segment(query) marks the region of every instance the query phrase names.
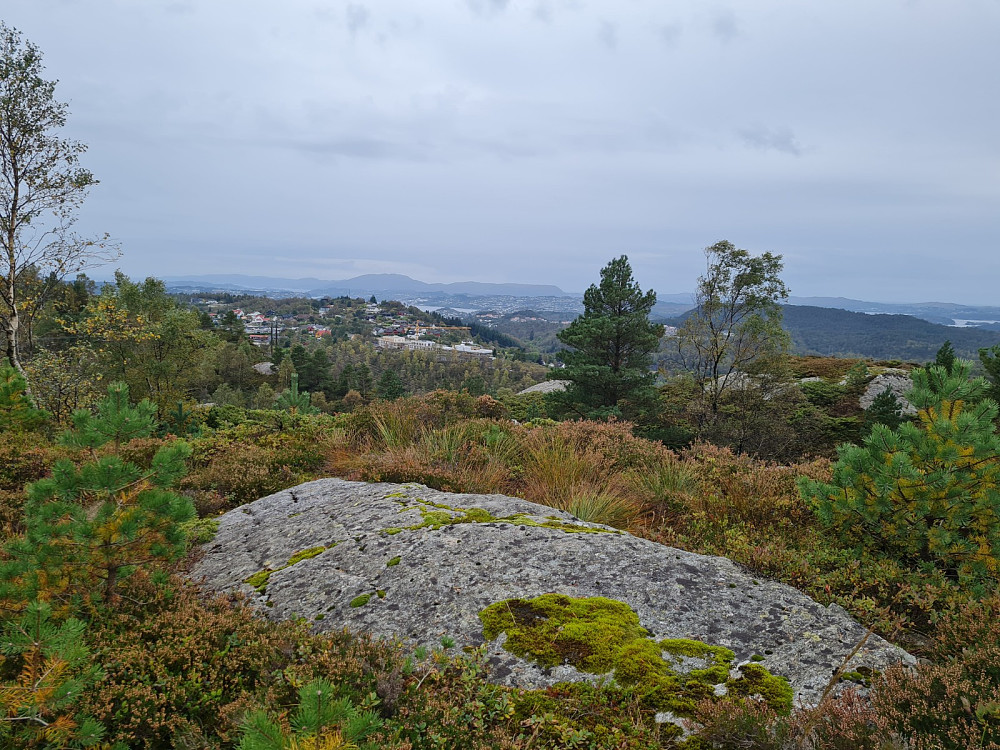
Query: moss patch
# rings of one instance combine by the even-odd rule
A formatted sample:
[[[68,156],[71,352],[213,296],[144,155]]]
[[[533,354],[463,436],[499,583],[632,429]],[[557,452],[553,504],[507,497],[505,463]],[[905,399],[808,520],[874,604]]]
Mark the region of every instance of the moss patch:
[[[350,601],[350,607],[354,608],[358,608],[366,605],[369,601],[372,595],[369,593],[359,595],[359,596]]]
[[[386,563],[386,567],[393,567],[399,564],[401,560],[401,556],[397,556],[392,558]]]
[[[672,639],[656,642],[640,624],[637,614],[625,603],[601,597],[573,598],[559,594],[546,594],[529,600],[509,599],[489,606],[480,613],[485,638],[491,641],[504,632],[508,636],[503,648],[520,657],[530,659],[547,668],[568,663],[583,672],[598,674],[613,673],[616,683],[636,689],[648,707],[690,717],[699,700],[715,697],[715,685],[726,685],[728,695],[737,697],[759,696],[777,711],[789,712],[792,702],[792,690],[785,679],[771,675],[762,665],[752,663],[742,666],[740,678],[728,677],[734,656],[731,650],[688,639]]]
[[[786,712],[790,710],[793,698],[793,691],[787,680],[773,675],[759,663],[748,663],[739,668],[742,677],[726,682],[730,694],[741,697],[758,697],[773,707],[780,708]]]
[[[264,569],[253,574],[242,581],[256,589],[259,593],[264,594],[271,574],[278,571],[283,570],[300,562],[317,556],[326,550],[335,547],[339,542],[335,542],[327,546],[319,546],[305,549],[293,554],[285,565],[272,569]]]
[[[559,520],[548,520],[540,522],[523,513],[519,513],[503,517],[494,516],[484,509],[453,507],[417,498],[413,500],[423,507],[415,508],[421,513],[422,519],[420,523],[405,527],[382,529],[383,533],[393,535],[405,530],[417,530],[426,528],[437,530],[445,526],[468,523],[502,523],[512,525],[555,529],[568,533],[598,533],[619,534],[619,530],[589,527]],[[405,505],[400,512],[410,510]]]
[[[256,589],[261,593],[264,593],[270,576],[273,571],[268,569],[264,569],[253,574],[243,581]]]
[[[305,559],[309,559],[318,555],[327,549],[329,547],[323,546],[317,546],[300,551],[294,554],[288,561],[286,567],[291,566]]]
[[[185,535],[189,546],[208,543],[213,540],[218,533],[219,525],[219,520],[212,518],[195,518],[179,525]]]

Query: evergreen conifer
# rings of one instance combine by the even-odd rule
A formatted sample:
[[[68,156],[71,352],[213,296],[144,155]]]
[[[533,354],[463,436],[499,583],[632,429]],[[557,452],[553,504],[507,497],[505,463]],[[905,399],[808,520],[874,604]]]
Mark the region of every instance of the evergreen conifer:
[[[600,285],[591,285],[584,295],[584,313],[557,334],[560,341],[572,348],[561,353],[566,368],[550,373],[550,378],[570,381],[566,391],[552,396],[555,403],[580,416],[601,418],[617,414],[632,417],[641,413],[657,397],[653,382],[655,376],[651,369],[652,357],[664,332],[663,325],[650,323],[649,316],[656,301],[656,294],[651,290],[644,293],[634,279],[627,255],[610,261],[601,272]]]
[[[877,423],[862,445],[841,445],[831,484],[800,478],[799,489],[823,521],[846,542],[855,543],[913,564],[937,566],[964,582],[995,579],[1000,569],[1000,445],[993,421],[998,415],[997,403],[982,396],[988,385],[984,378],[968,379],[972,363],[956,360],[950,374],[942,364],[911,372],[913,387],[906,398],[918,408],[918,423],[905,422],[896,431]]]

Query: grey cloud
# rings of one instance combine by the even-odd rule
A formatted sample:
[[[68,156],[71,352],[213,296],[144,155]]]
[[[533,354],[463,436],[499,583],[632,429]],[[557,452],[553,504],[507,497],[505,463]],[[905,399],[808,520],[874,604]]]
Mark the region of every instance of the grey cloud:
[[[535,20],[550,24],[557,12],[561,13],[568,12],[582,12],[585,8],[584,3],[579,0],[538,0],[532,10],[532,15]]]
[[[731,9],[723,9],[715,12],[711,22],[711,29],[713,34],[723,42],[731,42],[741,34],[737,18]]]
[[[480,15],[490,15],[504,11],[508,6],[511,0],[467,0],[468,6],[476,13]]]
[[[658,32],[659,37],[666,47],[675,47],[679,40],[683,30],[682,26],[678,23],[670,23],[659,27]]]
[[[800,157],[803,151],[794,134],[790,129],[785,127],[771,128],[759,125],[741,129],[738,133],[745,145],[760,151],[772,150]]]
[[[617,25],[608,21],[602,21],[599,28],[598,37],[603,44],[610,50],[616,50],[618,43],[618,34]]]
[[[346,19],[347,27],[351,35],[355,36],[359,30],[363,29],[368,23],[370,16],[367,7],[361,4],[349,3],[346,8]]]
[[[288,141],[281,144],[311,155],[328,156],[340,156],[357,159],[370,160],[413,161],[427,161],[430,155],[428,146],[424,145],[400,143],[387,139],[373,137],[348,136],[337,138]]]

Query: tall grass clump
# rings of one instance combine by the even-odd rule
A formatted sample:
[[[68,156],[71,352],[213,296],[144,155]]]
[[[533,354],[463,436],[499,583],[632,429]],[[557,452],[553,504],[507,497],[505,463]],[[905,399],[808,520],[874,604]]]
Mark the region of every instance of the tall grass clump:
[[[630,492],[641,500],[645,508],[655,513],[672,514],[682,512],[692,506],[701,489],[700,476],[691,462],[685,462],[670,452],[661,457],[647,461],[641,466],[631,469],[624,473],[623,477]]]
[[[531,431],[525,441],[524,461],[521,479],[522,496],[527,500],[570,512],[583,520],[621,527],[627,526],[638,510],[636,504],[622,492],[622,488],[615,482],[614,459],[606,454],[588,447],[583,447],[564,431],[542,427]]]

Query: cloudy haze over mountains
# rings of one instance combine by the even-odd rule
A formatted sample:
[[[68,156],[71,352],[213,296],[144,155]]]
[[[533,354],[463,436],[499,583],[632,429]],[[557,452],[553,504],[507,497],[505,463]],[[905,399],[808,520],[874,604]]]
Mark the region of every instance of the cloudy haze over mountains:
[[[836,3],[546,0],[328,1],[5,0],[0,17],[40,47],[60,99],[70,101],[69,135],[90,145],[84,162],[101,181],[81,213],[82,230],[111,233],[123,243],[122,269],[134,276],[227,273],[332,279],[368,273],[399,273],[430,281],[524,282],[582,291],[611,257],[627,252],[641,284],[665,292],[690,290],[704,265],[700,249],[724,237],[745,248],[784,254],[787,282],[794,293],[892,301],[945,300],[994,305],[1000,268],[1000,97],[996,97],[1000,4],[992,0],[846,0]]]

